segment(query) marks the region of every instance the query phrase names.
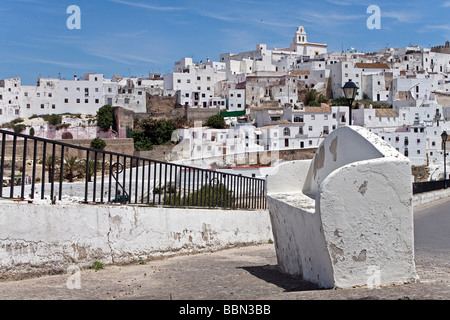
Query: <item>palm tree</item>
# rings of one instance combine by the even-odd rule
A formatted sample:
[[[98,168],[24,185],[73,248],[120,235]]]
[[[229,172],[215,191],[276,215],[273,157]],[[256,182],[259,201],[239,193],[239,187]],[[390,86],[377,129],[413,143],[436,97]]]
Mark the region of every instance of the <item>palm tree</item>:
[[[45,163],[46,169],[47,167],[48,177],[48,182],[53,182],[53,155],[48,155],[46,158]],[[55,158],[55,162],[56,164],[56,160]]]
[[[68,182],[73,182],[74,174],[74,172],[78,169],[79,163],[78,158],[75,156],[71,156],[73,157],[66,158],[65,161],[65,169],[67,173],[66,178],[70,181]]]

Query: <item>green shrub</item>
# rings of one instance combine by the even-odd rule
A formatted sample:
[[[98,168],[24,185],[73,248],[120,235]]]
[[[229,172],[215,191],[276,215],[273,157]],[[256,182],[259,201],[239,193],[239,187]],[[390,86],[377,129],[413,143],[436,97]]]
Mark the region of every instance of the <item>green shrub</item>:
[[[46,121],[51,125],[57,126],[58,125],[62,123],[62,116],[58,114],[53,114],[49,115],[44,115],[43,118]]]
[[[90,144],[91,148],[99,150],[104,150],[105,146],[106,148],[106,143],[103,139],[96,137],[98,138],[93,139]]]
[[[15,125],[14,125],[13,129],[15,133],[21,133],[24,129],[25,131],[26,125],[24,124],[17,124]]]
[[[216,129],[221,129],[225,128],[225,122],[224,118],[221,114],[217,114],[210,117],[208,119],[206,125]]]
[[[96,261],[91,265],[90,269],[94,269],[97,273],[97,271],[102,269],[104,268],[104,264],[100,262]]]

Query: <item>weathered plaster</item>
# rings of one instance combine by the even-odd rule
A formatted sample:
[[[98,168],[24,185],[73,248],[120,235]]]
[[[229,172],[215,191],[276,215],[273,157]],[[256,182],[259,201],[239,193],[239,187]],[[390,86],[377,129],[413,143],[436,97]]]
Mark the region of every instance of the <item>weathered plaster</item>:
[[[414,255],[411,171],[409,160],[375,135],[360,127],[352,126],[341,128],[332,132],[322,144],[312,161],[292,162],[280,165],[273,175],[268,177],[268,201],[279,265],[288,273],[298,275],[323,287],[346,287],[368,284],[369,268],[376,267],[380,269],[380,284],[386,284],[413,281],[418,278],[415,272]]]
[[[82,268],[90,266],[95,260],[106,264],[135,262],[139,259],[153,259],[171,255],[192,253],[222,249],[242,245],[266,243],[273,238],[268,211],[217,210],[128,206],[119,206],[68,204],[55,205],[18,203],[3,201],[0,207],[0,277],[20,277],[27,275],[64,272],[70,265],[75,264]]]

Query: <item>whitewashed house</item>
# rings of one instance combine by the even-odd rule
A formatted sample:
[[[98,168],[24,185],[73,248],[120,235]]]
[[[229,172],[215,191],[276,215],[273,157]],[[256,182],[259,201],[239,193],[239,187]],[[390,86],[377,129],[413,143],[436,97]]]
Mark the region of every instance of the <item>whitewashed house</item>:
[[[211,106],[210,100],[216,98],[215,91],[215,85],[220,82],[226,79],[225,64],[221,63],[213,62],[208,59],[205,63],[194,64],[191,58],[183,58],[182,60],[175,62],[174,72],[164,75],[164,89],[176,91],[178,92],[178,103],[185,106],[196,108],[207,108]]]

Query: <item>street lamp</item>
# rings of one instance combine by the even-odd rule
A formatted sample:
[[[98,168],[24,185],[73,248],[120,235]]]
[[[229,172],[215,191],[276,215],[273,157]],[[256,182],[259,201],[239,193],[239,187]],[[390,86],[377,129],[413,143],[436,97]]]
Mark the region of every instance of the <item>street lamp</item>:
[[[448,137],[448,135],[446,131],[443,131],[442,135],[441,133],[442,143],[443,141],[444,156],[444,189],[448,188],[447,187],[447,182],[446,184],[447,179],[446,166],[446,145]]]
[[[347,99],[349,106],[349,125],[352,125],[352,105],[358,90],[359,89],[354,82],[350,79],[349,80],[344,86],[342,89],[343,89],[345,98]]]

